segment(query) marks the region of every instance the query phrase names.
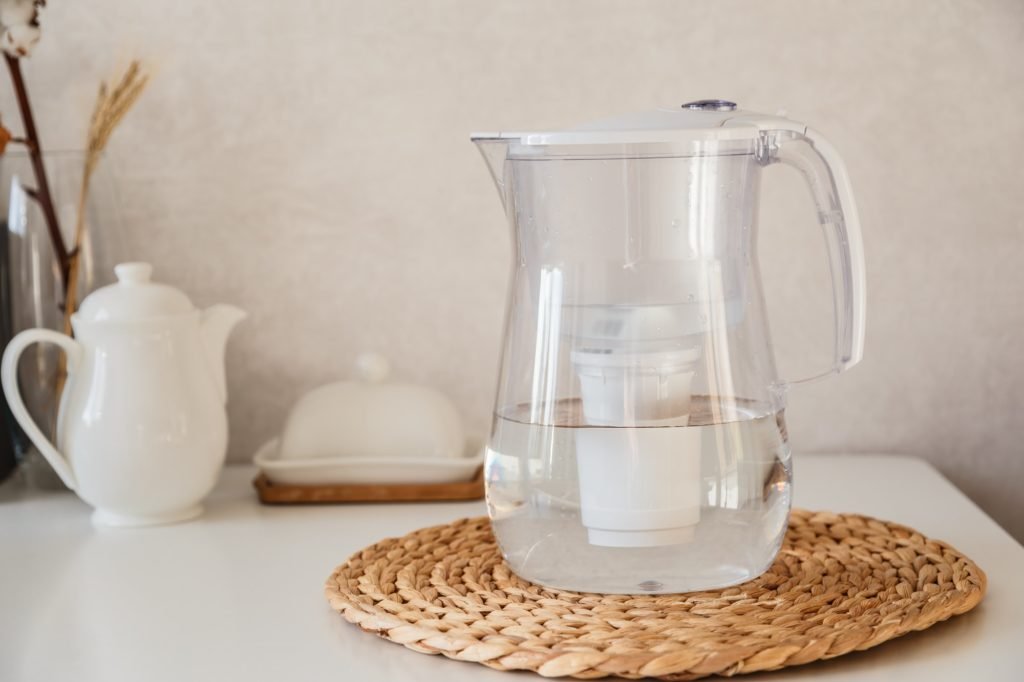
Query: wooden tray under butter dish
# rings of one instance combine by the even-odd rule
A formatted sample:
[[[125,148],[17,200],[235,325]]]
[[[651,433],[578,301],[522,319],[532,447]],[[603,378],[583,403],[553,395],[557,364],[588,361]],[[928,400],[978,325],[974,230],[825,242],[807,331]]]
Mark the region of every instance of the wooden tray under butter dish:
[[[479,466],[472,480],[462,482],[383,484],[324,484],[306,485],[274,483],[261,472],[253,482],[261,504],[302,504],[382,502],[461,501],[482,499],[484,495],[483,467]]]

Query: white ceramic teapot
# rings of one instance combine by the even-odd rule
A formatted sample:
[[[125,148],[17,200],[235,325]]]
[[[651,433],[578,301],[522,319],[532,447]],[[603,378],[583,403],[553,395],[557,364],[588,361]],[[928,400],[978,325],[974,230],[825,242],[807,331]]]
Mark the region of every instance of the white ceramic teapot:
[[[183,293],[169,286],[151,282],[152,267],[145,263],[125,263],[114,268],[119,282],[91,293],[71,318],[76,339],[45,329],[30,329],[15,336],[4,351],[0,376],[10,409],[22,428],[68,486],[95,509],[92,520],[99,525],[136,526],[182,521],[201,514],[200,502],[213,488],[226,454],[227,430],[224,354],[228,334],[247,313],[225,304],[198,311]],[[68,380],[61,398],[55,447],[32,420],[18,391],[17,364],[23,349],[37,341],[60,345],[67,355]]]

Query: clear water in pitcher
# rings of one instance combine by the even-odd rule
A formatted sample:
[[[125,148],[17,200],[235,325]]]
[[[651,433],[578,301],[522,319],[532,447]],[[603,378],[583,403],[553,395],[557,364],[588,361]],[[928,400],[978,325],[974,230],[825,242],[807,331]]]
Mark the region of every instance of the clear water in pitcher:
[[[532,424],[518,411],[497,415],[486,456],[487,500],[496,537],[511,568],[525,579],[551,587],[607,593],[668,593],[711,589],[741,583],[760,575],[772,564],[783,539],[791,502],[791,464],[783,411],[765,413],[743,402],[694,396],[687,426],[597,427],[578,425],[579,401],[566,401],[560,406],[562,426]],[[622,445],[612,459],[602,459],[589,444],[596,438]],[[678,518],[676,529],[636,531],[641,525],[664,526],[657,514],[660,507]],[[610,531],[595,527],[627,522],[635,524]],[[657,454],[643,444],[658,443]]]

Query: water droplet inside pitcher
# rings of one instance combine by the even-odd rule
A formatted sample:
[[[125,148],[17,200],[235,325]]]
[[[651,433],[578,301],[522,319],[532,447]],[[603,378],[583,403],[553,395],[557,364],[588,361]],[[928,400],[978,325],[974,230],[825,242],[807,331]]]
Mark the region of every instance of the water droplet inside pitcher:
[[[653,580],[649,580],[639,583],[637,586],[640,590],[650,592],[658,591],[663,587],[663,583]]]
[[[688,293],[686,297],[687,302],[693,302],[697,299],[696,298],[695,294],[692,293]]]

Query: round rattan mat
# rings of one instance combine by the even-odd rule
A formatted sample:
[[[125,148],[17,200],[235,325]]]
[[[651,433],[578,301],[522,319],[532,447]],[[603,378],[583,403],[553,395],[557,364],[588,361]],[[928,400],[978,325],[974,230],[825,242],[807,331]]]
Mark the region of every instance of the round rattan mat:
[[[658,678],[676,680],[777,669],[862,650],[965,612],[979,603],[986,589],[985,573],[972,561],[945,543],[927,538],[910,528],[862,516],[793,510],[782,551],[767,573],[742,585],[721,590],[673,595],[598,595],[547,589],[520,579],[504,564],[486,518],[472,518],[416,531],[402,538],[384,540],[359,552],[334,571],[324,588],[329,601],[349,622],[417,651],[480,663],[499,670],[532,670],[544,676]]]

